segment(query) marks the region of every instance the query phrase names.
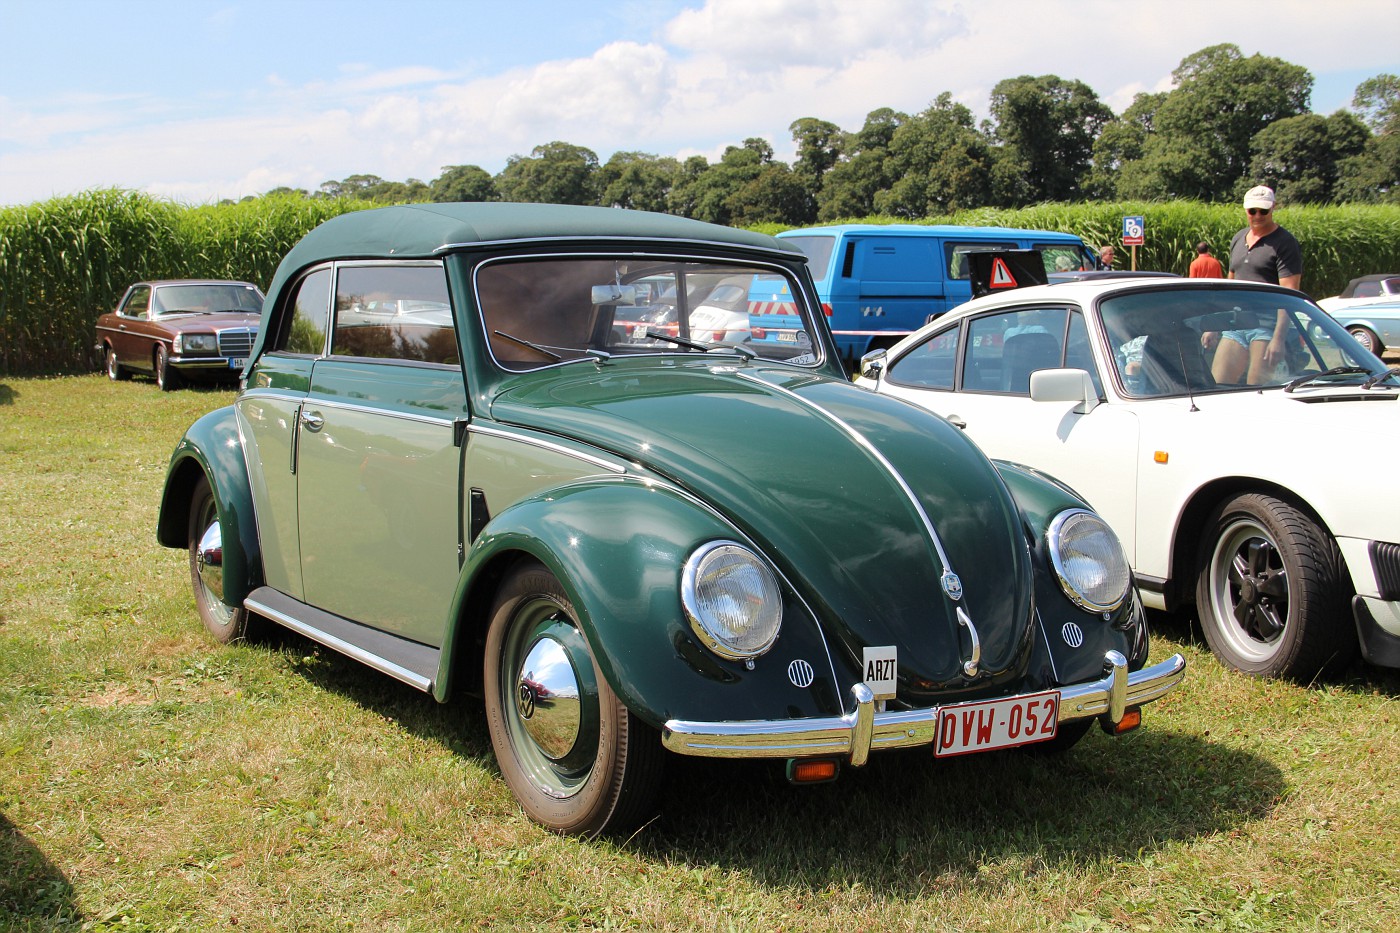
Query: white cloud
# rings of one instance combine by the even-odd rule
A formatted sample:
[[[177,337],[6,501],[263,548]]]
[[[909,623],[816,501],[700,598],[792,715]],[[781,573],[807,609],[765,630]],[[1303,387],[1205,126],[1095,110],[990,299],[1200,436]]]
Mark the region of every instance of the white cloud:
[[[1221,21],[1216,3],[1182,0],[1172,7],[1093,0],[1036,0],[974,4],[949,0],[710,0],[658,27],[651,42],[614,40],[585,55],[468,79],[454,62],[403,65],[405,52],[384,56],[389,68],[358,57],[308,81],[267,73],[244,85],[231,83],[213,100],[164,99],[148,94],[93,95],[37,101],[0,96],[0,203],[17,203],[102,185],[120,185],[192,201],[254,194],[282,185],[313,189],[326,180],[364,172],[395,180],[435,178],[445,165],[474,163],[497,172],[509,157],[556,139],[588,147],[605,160],[618,149],[717,159],[724,148],[753,135],[769,139],[781,159],[793,157],[787,125],[809,115],[854,131],[876,107],[918,112],[945,90],[983,117],[995,83],[1022,74],[1052,74],[1086,83],[1118,113],[1140,92],[1169,89],[1171,72],[1183,57],[1222,40],[1320,72],[1399,72],[1400,23],[1391,0],[1351,0],[1320,17],[1312,0],[1273,0],[1268,16],[1237,29]]]

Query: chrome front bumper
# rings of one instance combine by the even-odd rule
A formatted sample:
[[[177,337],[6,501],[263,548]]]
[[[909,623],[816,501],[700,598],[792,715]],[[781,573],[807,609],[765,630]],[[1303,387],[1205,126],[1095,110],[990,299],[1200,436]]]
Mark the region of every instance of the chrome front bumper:
[[[667,721],[663,731],[663,745],[674,752],[694,756],[742,758],[785,758],[848,756],[853,766],[865,765],[871,751],[929,745],[935,742],[940,711],[957,705],[877,713],[873,691],[862,681],[851,688],[855,709],[844,716],[786,720],[763,720],[728,722]],[[1102,717],[1115,724],[1122,720],[1125,711],[1160,698],[1184,679],[1186,661],[1179,653],[1153,666],[1129,673],[1127,659],[1115,650],[1105,654],[1105,676],[1097,681],[1060,687],[1058,720],[1063,722]]]

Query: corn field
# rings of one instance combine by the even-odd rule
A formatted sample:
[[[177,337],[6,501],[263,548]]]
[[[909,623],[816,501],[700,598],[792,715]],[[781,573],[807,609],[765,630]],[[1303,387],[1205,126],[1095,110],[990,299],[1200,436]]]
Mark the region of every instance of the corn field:
[[[83,372],[94,368],[95,318],[113,308],[132,282],[160,278],[207,278],[247,280],[266,288],[282,256],[310,229],[334,215],[369,205],[362,202],[270,197],[236,204],[188,208],[132,192],[108,189],[0,210],[0,376]]]
[[[96,368],[94,324],[98,315],[113,308],[131,282],[157,278],[211,278],[245,280],[266,288],[282,256],[311,228],[337,214],[373,206],[365,201],[269,197],[232,204],[186,207],[121,189],[104,189],[19,207],[0,208],[0,376],[86,372]],[[1123,216],[1141,215],[1146,221],[1146,245],[1137,249],[1136,268],[1184,273],[1200,240],[1208,241],[1222,261],[1243,219],[1239,206],[1179,202],[1048,204],[1013,210],[981,209],[926,220],[930,223],[1013,226],[1076,233],[1093,247],[1114,244],[1119,254],[1118,267],[1127,268],[1133,257],[1120,243]],[[1351,277],[1367,273],[1400,271],[1400,205],[1279,208],[1279,221],[1297,236],[1304,249],[1304,289],[1317,298],[1337,293]],[[784,228],[773,224],[754,228],[771,233]],[[894,222],[888,218],[869,218],[864,222]]]

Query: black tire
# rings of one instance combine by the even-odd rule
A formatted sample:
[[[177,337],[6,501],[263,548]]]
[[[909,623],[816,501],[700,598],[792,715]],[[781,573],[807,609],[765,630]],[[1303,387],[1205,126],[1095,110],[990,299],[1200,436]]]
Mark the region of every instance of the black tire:
[[[576,613],[558,580],[542,566],[533,562],[517,567],[496,596],[487,637],[484,670],[485,705],[492,742],[502,776],[530,818],[553,832],[591,836],[625,834],[651,814],[665,753],[656,731],[642,723],[619,701],[599,671],[578,623]],[[531,677],[539,660],[548,660],[549,684]]]
[[[223,603],[222,552],[221,541],[205,540],[213,527],[219,524],[217,505],[207,478],[202,475],[192,492],[187,535],[190,572],[195,601],[203,625],[218,642],[226,644],[244,640],[253,635],[249,611],[240,606],[236,607]],[[201,557],[201,541],[212,551],[212,545],[218,542],[218,563]]]
[[[118,362],[114,349],[109,346],[105,349],[105,370],[108,378],[113,381],[119,381],[131,379],[131,373]]]
[[[163,344],[157,344],[154,353],[154,372],[157,384],[162,391],[170,391],[179,387],[181,383],[180,375],[169,365],[168,352]]]
[[[1355,325],[1348,328],[1348,332],[1366,349],[1378,356],[1384,353],[1385,347],[1375,332],[1361,325]]]
[[[1357,653],[1357,639],[1348,606],[1341,557],[1333,539],[1308,516],[1287,503],[1267,495],[1250,493],[1226,501],[1213,513],[1202,540],[1197,589],[1197,607],[1204,636],[1215,655],[1228,666],[1253,675],[1306,681],[1346,666]]]

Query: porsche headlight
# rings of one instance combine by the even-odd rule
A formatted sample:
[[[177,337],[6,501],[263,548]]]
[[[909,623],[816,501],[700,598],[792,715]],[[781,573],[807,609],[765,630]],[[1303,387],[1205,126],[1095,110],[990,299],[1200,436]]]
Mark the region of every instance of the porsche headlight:
[[[1119,607],[1128,595],[1131,575],[1119,541],[1114,533],[1098,515],[1083,509],[1071,509],[1060,514],[1053,520],[1047,533],[1048,550],[1054,570],[1064,592],[1078,606],[1091,612],[1109,612]]]
[[[681,595],[683,606],[692,628],[710,650],[727,659],[738,660],[752,659],[766,652],[777,638],[781,623],[781,598],[775,578],[767,566],[749,549],[733,542],[717,541],[701,546],[686,562],[682,576]]]
[[[217,350],[217,339],[215,335],[207,334],[183,334],[175,336],[174,347],[176,353],[201,352],[212,352]]]

